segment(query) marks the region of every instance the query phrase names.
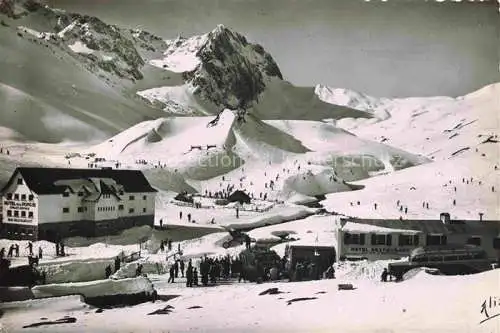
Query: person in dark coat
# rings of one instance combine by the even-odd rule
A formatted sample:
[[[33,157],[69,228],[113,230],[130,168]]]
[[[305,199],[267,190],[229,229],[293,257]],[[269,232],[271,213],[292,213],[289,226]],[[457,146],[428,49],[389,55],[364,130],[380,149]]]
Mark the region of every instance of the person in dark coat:
[[[105,278],[108,279],[111,275],[112,271],[111,270],[111,266],[109,265],[107,265],[105,269]]]
[[[63,242],[61,242],[60,245],[60,254],[61,256],[65,256],[65,246]]]
[[[142,264],[138,264],[137,268],[136,269],[136,277],[141,276],[142,274],[142,270],[143,266]]]
[[[251,239],[249,235],[247,234],[245,234],[244,237],[245,239],[246,249],[250,249],[251,245]]]
[[[163,252],[164,252],[165,248],[164,245],[164,241],[162,240],[160,244],[160,251]]]
[[[193,283],[196,286],[200,285],[198,283],[198,273],[197,268],[194,268],[193,271],[193,279],[192,277]]]
[[[381,275],[381,281],[383,282],[387,282],[388,273],[387,268],[384,268],[384,269]]]
[[[19,257],[19,244],[15,244],[15,251],[16,257]]]
[[[174,265],[171,265],[169,271],[169,276],[168,283],[174,283],[175,271]]]
[[[12,243],[10,247],[9,246],[9,250],[7,256],[8,257],[12,257],[13,255],[14,250],[14,246]]]
[[[120,259],[119,257],[116,257],[114,261],[114,267],[116,273],[120,268],[121,264]]]
[[[28,248],[29,254],[29,256],[33,256],[33,244],[32,242],[28,242],[28,244],[26,248]]]
[[[169,239],[168,242],[168,250],[171,251],[172,249],[172,240]]]
[[[192,263],[193,262],[189,261],[186,273],[186,279],[187,277],[186,286],[188,287],[192,287],[193,285],[193,270]]]
[[[0,259],[3,259],[5,256],[5,249],[3,246],[0,251]]]
[[[179,264],[177,260],[176,260],[174,264],[175,279],[176,278],[178,278],[179,268]]]
[[[183,260],[181,258],[180,263],[180,269],[182,277],[184,277],[185,264]]]
[[[42,246],[39,246],[38,251],[38,258],[41,259],[42,259],[43,255],[43,251],[41,247]]]
[[[59,256],[60,254],[60,245],[58,242],[55,244],[56,250],[56,256]]]

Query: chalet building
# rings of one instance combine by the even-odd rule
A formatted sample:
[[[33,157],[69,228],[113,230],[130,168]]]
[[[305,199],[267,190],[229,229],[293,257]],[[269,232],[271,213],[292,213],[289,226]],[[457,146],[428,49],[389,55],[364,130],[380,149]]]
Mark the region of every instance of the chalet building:
[[[451,220],[449,213],[442,213],[440,219],[430,220],[369,219],[355,218],[341,218],[341,226],[337,234],[337,260],[345,258],[350,259],[365,258],[369,260],[390,259],[396,259],[408,256],[413,249],[423,246],[456,245],[472,244],[483,248],[491,259],[500,259],[500,221],[474,220]]]
[[[43,239],[52,241],[71,236],[83,236],[88,237],[112,234],[131,227],[146,225],[153,226],[154,218],[156,190],[152,188],[142,172],[137,170],[44,168],[27,168],[21,167],[16,169],[8,182],[1,191],[2,220],[0,224],[0,233],[3,238],[36,240]]]

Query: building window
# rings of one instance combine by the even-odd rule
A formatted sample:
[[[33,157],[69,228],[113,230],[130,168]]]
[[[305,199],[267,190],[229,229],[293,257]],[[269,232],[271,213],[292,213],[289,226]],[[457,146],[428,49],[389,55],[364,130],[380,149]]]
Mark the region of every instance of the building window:
[[[33,218],[33,212],[31,211],[28,212],[28,217],[31,218]]]
[[[15,193],[17,194],[14,194],[14,200],[19,200],[19,194]]]
[[[500,249],[500,237],[497,237],[493,239],[493,248],[496,249]]]
[[[357,234],[345,233],[344,236],[344,244],[349,245],[365,245],[365,234]]]
[[[145,195],[143,195],[143,200],[146,200],[147,198],[147,196]]]
[[[129,195],[129,200],[131,200],[131,201],[135,199],[135,198],[132,194],[130,197]]]
[[[83,196],[83,192],[81,191],[79,191],[78,194],[79,197],[82,197]]]
[[[440,245],[446,245],[447,243],[447,239],[446,235],[427,235],[426,240],[426,244],[427,246]]]
[[[69,192],[63,192],[62,196],[63,194],[63,197],[69,197]]]
[[[146,213],[146,208],[143,208],[143,213]]]
[[[67,207],[66,207],[64,208],[63,209],[63,213],[69,213],[70,211],[71,210]]]
[[[12,193],[7,193],[7,198],[8,200],[12,200]]]
[[[129,213],[134,213],[134,208],[129,208]]]
[[[29,195],[28,198],[29,201],[32,201],[34,199],[34,195]]]
[[[15,210],[14,211],[14,217],[19,217],[19,211]]]
[[[417,234],[413,235],[399,235],[399,246],[418,246],[419,244],[419,235]]]
[[[371,237],[371,245],[386,245],[390,246],[392,243],[392,235],[388,234],[387,235],[383,234],[372,234]]]
[[[22,178],[18,178],[20,179],[17,179],[17,183],[18,185],[22,185],[23,183],[23,182]]]
[[[124,205],[119,205],[118,207],[118,211],[119,209],[120,211],[124,209]]]
[[[21,200],[24,201],[26,201],[26,195],[24,194],[21,195]]]
[[[11,210],[7,210],[7,216],[10,217],[12,216],[12,211]]]
[[[478,246],[482,245],[481,244],[481,237],[477,236],[471,236],[473,237],[469,237],[467,241],[467,244]]]
[[[26,217],[26,211],[21,211],[21,217]]]
[[[83,212],[83,207],[78,207],[77,210],[79,213]]]

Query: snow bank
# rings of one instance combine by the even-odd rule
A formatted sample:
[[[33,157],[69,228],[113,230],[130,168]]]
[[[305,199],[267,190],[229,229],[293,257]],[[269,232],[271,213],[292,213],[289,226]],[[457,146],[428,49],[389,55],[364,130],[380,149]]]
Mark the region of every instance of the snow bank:
[[[33,287],[32,290],[36,298],[58,296],[63,296],[75,294],[81,294],[86,297],[95,297],[128,294],[137,294],[145,292],[149,294],[153,292],[153,286],[149,279],[142,277],[134,278],[118,280],[113,280],[111,279],[77,283],[55,284],[42,285]]]
[[[105,276],[105,270],[106,266],[111,265],[112,268],[114,264],[114,259],[101,259],[95,260],[90,259],[86,260],[60,263],[45,263],[38,268],[46,273],[46,283],[53,283],[83,282],[103,279]]]
[[[165,263],[165,258],[163,257],[159,260],[155,260],[152,258],[140,259],[134,262],[123,264],[120,269],[111,276],[112,279],[117,279],[132,278],[136,276],[136,270],[138,265],[141,264],[142,266],[142,273],[147,274],[167,274],[167,269]]]

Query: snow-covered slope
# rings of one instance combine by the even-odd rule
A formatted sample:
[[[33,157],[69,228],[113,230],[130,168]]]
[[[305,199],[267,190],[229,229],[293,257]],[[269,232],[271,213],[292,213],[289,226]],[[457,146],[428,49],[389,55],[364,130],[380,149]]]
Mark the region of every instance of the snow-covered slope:
[[[454,99],[450,98],[414,98],[406,100],[396,100],[392,102],[391,118],[379,123],[359,127],[353,130],[358,136],[382,141],[409,151],[425,154],[436,162],[401,171],[393,174],[360,182],[358,185],[364,186],[363,190],[350,194],[330,195],[325,202],[328,208],[353,216],[372,217],[435,218],[441,212],[450,212],[453,218],[478,218],[480,213],[484,214],[483,219],[500,219],[499,203],[500,197],[498,190],[500,185],[499,168],[500,153],[498,138],[498,116],[500,109],[500,84],[492,84],[468,95]],[[404,213],[404,207],[408,207],[408,214]],[[424,207],[424,202],[429,204],[429,208]],[[377,210],[373,209],[376,202],[378,205]],[[399,199],[401,206],[395,205]]]
[[[243,117],[232,111],[226,110],[215,117],[163,118],[139,124],[102,143],[87,150],[87,153],[93,153],[108,160],[118,160],[126,165],[137,166],[137,160],[146,161],[146,165],[140,163],[145,169],[153,167],[163,169],[165,177],[178,184],[182,176],[189,184],[190,180],[204,181],[193,185],[201,191],[215,190],[216,184],[221,182],[220,177],[226,176],[222,181],[226,184],[226,178],[253,193],[268,192],[264,183],[274,182],[272,198],[287,198],[298,193],[311,196],[340,191],[348,191],[352,189],[345,181],[356,180],[427,162],[428,160],[382,144],[360,139],[350,133],[336,128],[332,125],[313,121],[263,121],[250,114]],[[268,169],[269,174],[262,177],[263,169]]]

